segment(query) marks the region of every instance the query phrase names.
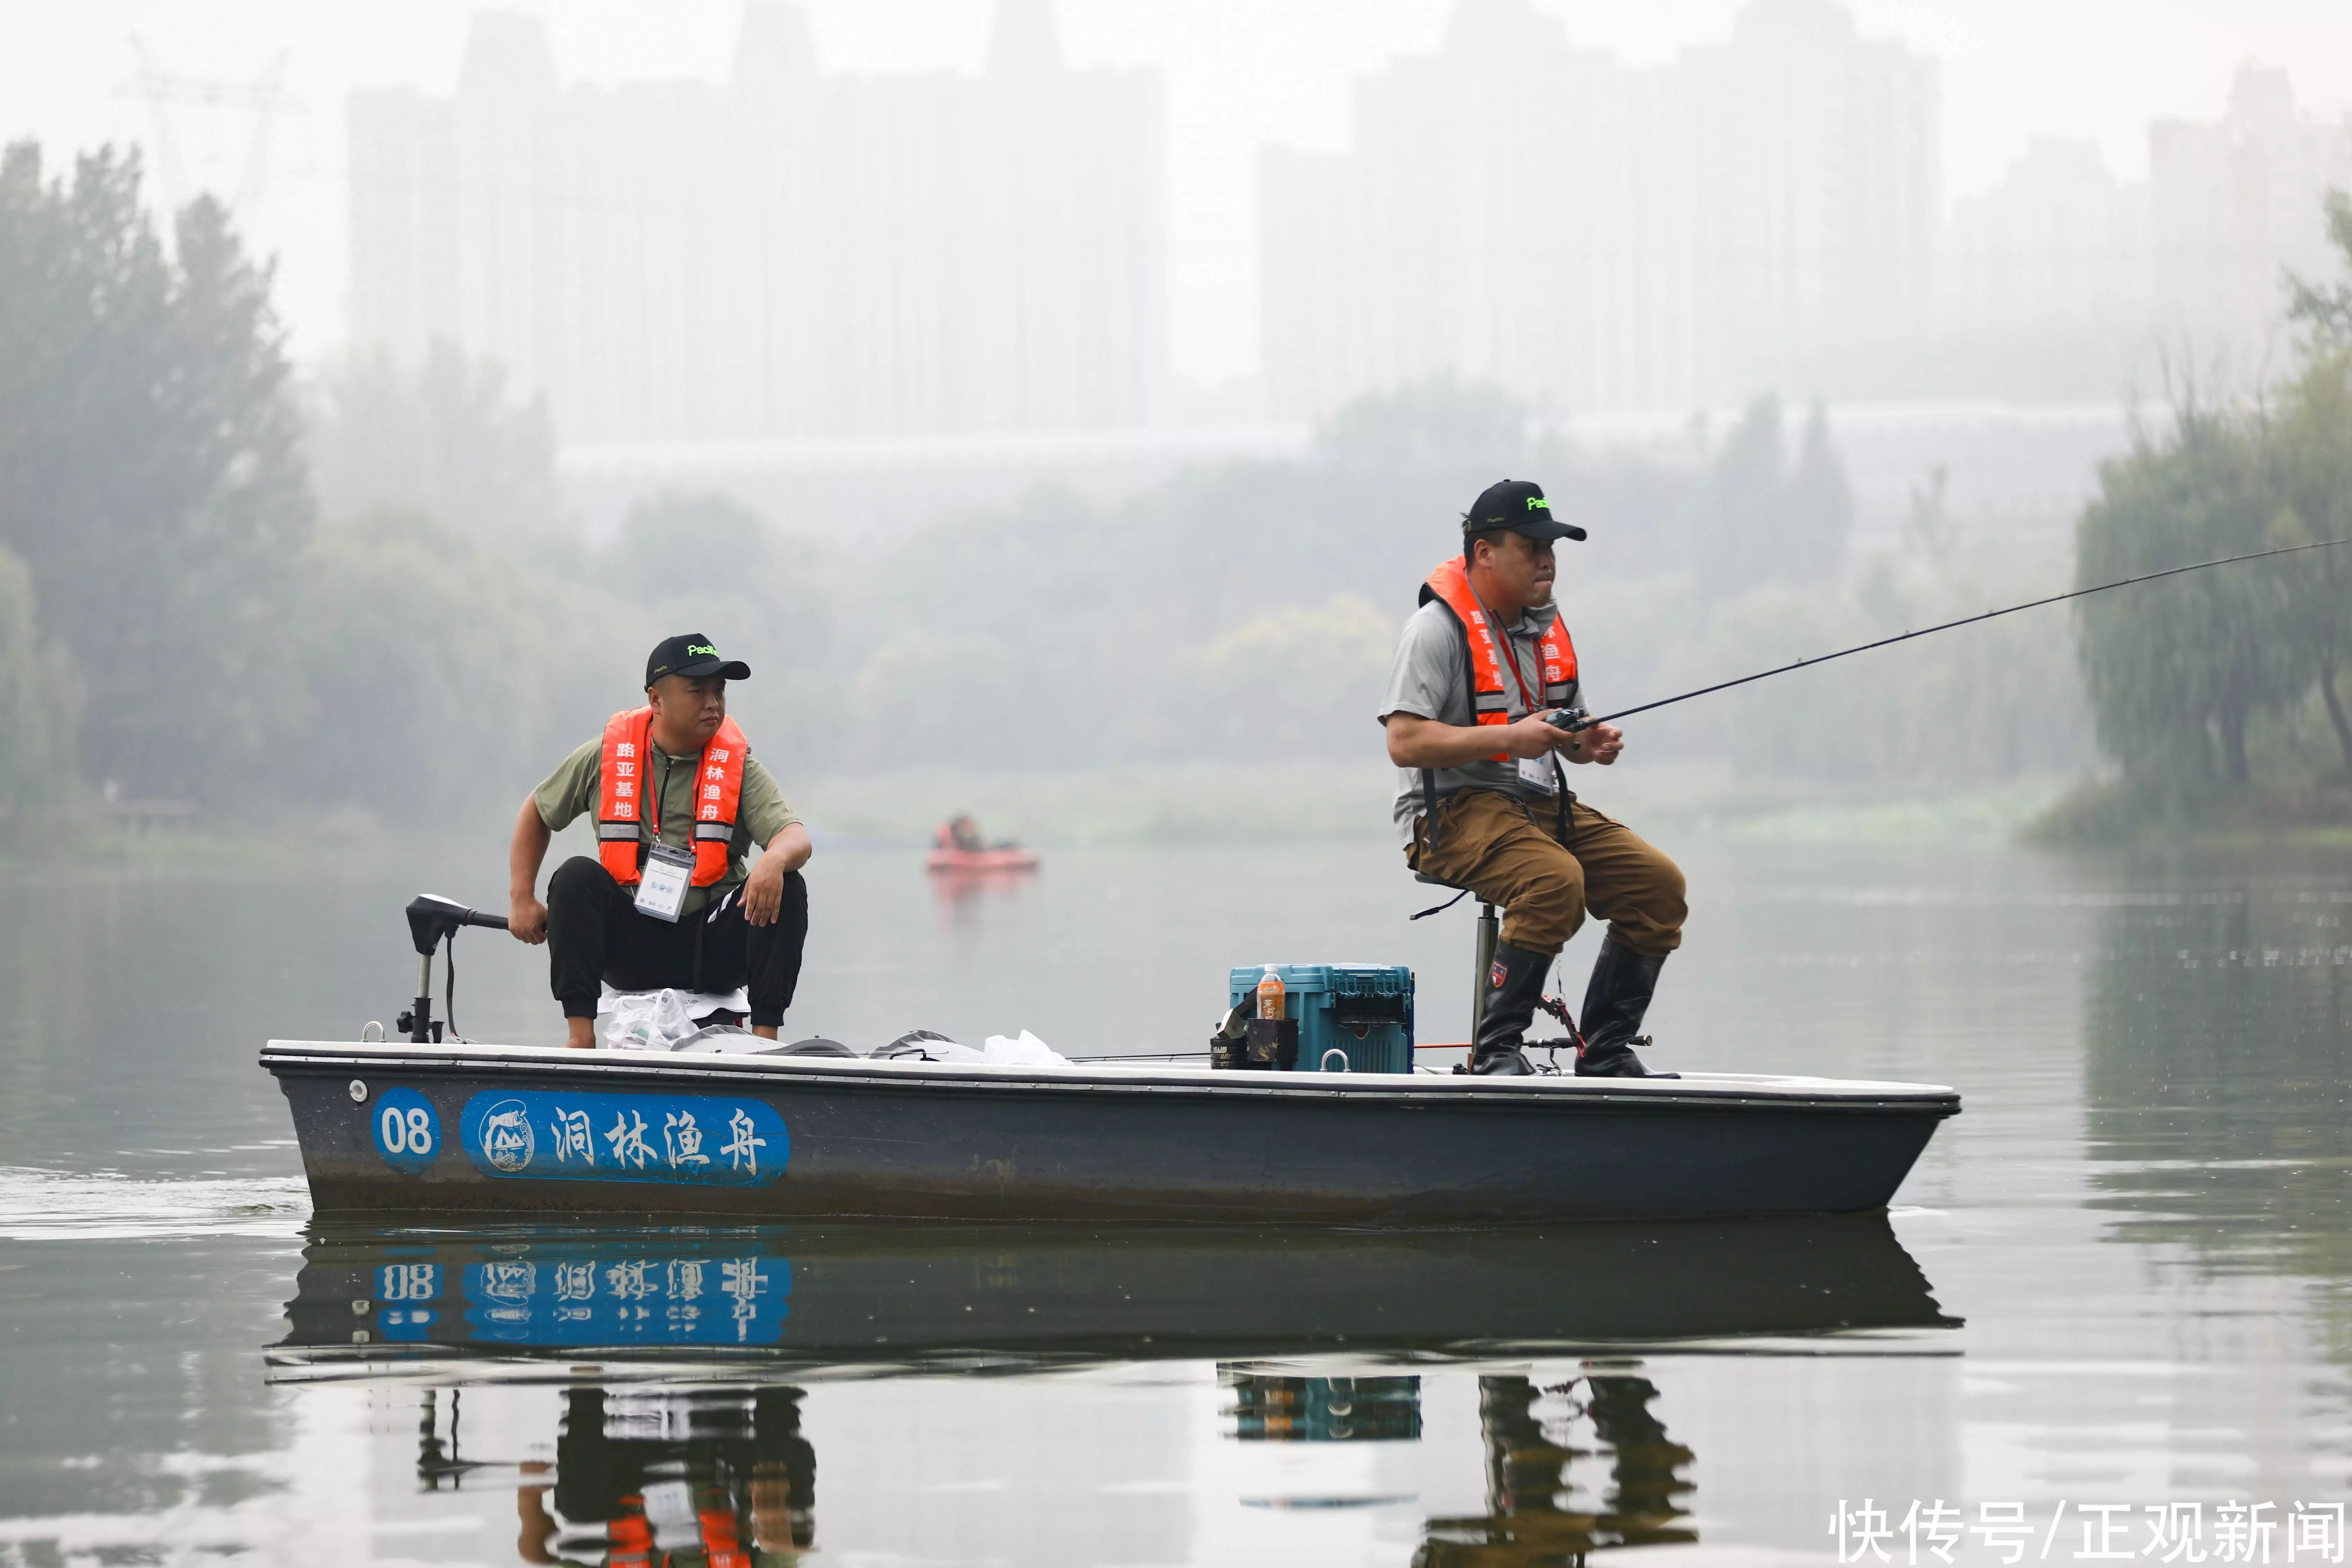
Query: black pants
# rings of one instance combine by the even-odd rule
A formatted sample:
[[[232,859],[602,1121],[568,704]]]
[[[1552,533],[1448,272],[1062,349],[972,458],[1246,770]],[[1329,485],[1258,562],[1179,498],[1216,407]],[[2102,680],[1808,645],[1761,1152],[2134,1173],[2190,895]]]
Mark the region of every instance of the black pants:
[[[779,1026],[796,990],[808,922],[806,886],[799,872],[787,874],[777,920],[765,927],[751,927],[743,912],[740,887],[674,923],[638,913],[633,890],[620,886],[595,858],[573,857],[558,868],[550,880],[548,901],[551,988],[567,1018],[594,1017],[604,981],[625,992],[671,989],[719,993],[747,985],[753,1026]]]

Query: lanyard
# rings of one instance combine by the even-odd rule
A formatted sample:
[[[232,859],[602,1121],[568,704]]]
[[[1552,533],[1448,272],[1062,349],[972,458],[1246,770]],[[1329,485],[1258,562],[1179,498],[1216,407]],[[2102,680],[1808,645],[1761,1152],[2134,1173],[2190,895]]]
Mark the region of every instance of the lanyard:
[[[1472,597],[1486,617],[1489,631],[1496,639],[1522,698],[1527,714],[1531,715],[1538,710],[1538,704],[1523,676],[1507,630],[1502,627],[1492,611],[1478,600],[1474,591]]]
[[[659,843],[661,802],[676,761],[652,739],[649,726],[646,748],[660,760],[661,775],[650,801],[650,827],[656,843]],[[698,754],[694,762],[697,782],[699,783],[703,757],[707,755],[707,747],[705,752]]]

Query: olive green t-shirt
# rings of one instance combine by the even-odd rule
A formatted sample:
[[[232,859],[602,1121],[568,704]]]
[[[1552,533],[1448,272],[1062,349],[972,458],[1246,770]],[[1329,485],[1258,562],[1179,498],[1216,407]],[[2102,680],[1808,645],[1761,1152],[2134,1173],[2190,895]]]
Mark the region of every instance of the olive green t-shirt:
[[[802,821],[784,799],[773,777],[756,758],[746,758],[727,873],[713,886],[689,888],[681,912],[691,912],[748,879],[750,848],[770,843],[778,833]],[[540,817],[551,832],[560,832],[582,816],[593,816],[600,792],[602,737],[585,742],[566,758],[532,794]],[[674,758],[649,742],[647,773],[657,790],[659,842],[691,852],[698,755]]]

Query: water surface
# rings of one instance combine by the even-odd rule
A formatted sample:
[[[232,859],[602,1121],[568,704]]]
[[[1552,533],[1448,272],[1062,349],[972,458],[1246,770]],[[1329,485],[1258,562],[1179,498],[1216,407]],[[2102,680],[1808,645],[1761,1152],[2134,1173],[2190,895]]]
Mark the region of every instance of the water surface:
[[[1962,1560],[2003,1560],[1978,1527],[2016,1504],[2030,1561],[2081,1559],[2085,1506],[2128,1504],[2126,1551],[2147,1543],[2147,1506],[2192,1502],[2210,1538],[2238,1506],[2270,1502],[2269,1561],[2286,1562],[2291,1518],[2344,1500],[2352,1457],[2346,1071],[2352,1041],[2352,858],[2307,852],[2082,862],[1981,847],[1683,845],[1695,916],[1653,1016],[1662,1064],[1945,1081],[1966,1094],[1887,1215],[1843,1221],[1409,1237],[1009,1227],[362,1232],[311,1224],[280,1097],[252,1060],[263,1037],[343,1037],[399,1010],[414,973],[396,911],[421,887],[479,900],[491,890],[446,866],[294,880],[58,879],[0,910],[0,1558],[30,1564],[167,1561],[604,1562],[642,1531],[674,1559],[898,1563],[1556,1563],[1592,1551],[1744,1561],[1837,1558],[1834,1512],[1886,1510],[1898,1561],[1910,1504],[1958,1510]],[[1236,963],[1368,961],[1415,966],[1423,1039],[1459,1037],[1469,984],[1467,910],[1410,925],[1423,900],[1381,845],[1067,850],[1034,880],[937,888],[910,852],[833,848],[814,874],[811,963],[791,1029],[870,1046],[917,1026],[968,1039],[1028,1028],[1067,1053],[1196,1047]],[[474,1038],[553,1041],[541,955],[478,931],[458,942],[457,1023]],[[428,1310],[476,1325],[467,1351],[398,1349]]]

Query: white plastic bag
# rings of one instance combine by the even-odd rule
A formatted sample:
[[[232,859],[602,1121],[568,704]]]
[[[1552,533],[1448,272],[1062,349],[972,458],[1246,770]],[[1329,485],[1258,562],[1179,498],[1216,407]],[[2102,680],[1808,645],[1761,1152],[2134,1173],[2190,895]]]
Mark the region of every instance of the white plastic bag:
[[[605,1048],[665,1051],[698,1029],[684,993],[667,988],[654,993],[625,993],[614,996],[605,1016]]]
[[[1016,1039],[999,1035],[989,1037],[984,1043],[982,1053],[988,1061],[1003,1065],[1035,1066],[1055,1066],[1070,1065],[1068,1060],[1024,1028]]]

